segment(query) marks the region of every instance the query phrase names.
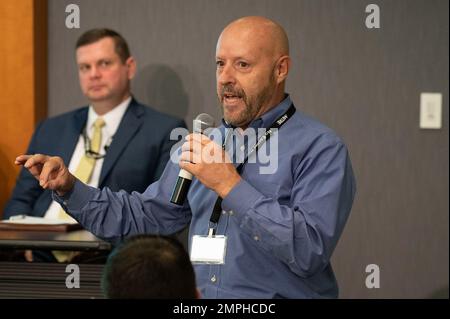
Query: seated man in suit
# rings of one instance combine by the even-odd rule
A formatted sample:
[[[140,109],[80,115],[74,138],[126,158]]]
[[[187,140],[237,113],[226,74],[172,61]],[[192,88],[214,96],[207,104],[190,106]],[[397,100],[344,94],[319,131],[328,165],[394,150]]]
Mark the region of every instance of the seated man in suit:
[[[124,244],[116,249],[110,256],[104,270],[102,281],[102,287],[104,294],[107,298],[120,299],[143,299],[186,298],[191,299],[200,297],[199,292],[196,288],[195,273],[188,254],[179,241],[172,237],[152,235],[138,235],[129,238]]]
[[[76,61],[78,66],[79,80],[82,91],[89,101],[89,106],[45,120],[36,128],[28,149],[27,153],[32,154],[40,153],[56,155],[63,158],[72,173],[89,185],[102,188],[106,186],[116,191],[121,190],[143,192],[148,185],[159,178],[170,156],[170,149],[177,141],[170,141],[170,132],[177,127],[186,127],[184,121],[168,116],[141,104],[132,97],[130,90],[130,82],[136,71],[136,63],[130,52],[125,39],[115,31],[107,29],[93,29],[82,34],[76,43]],[[22,169],[11,197],[5,208],[3,219],[19,214],[52,218],[71,219],[51,197],[51,191],[42,189],[37,181],[26,169]]]

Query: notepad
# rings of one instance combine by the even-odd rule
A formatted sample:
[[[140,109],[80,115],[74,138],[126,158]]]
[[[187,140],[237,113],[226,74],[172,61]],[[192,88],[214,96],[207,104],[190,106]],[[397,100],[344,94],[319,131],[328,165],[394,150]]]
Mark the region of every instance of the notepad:
[[[77,222],[72,220],[68,220],[52,219],[48,218],[38,217],[23,215],[16,215],[18,216],[14,216],[10,217],[10,219],[2,221],[3,223],[24,224],[45,225],[51,225],[72,224],[76,224]]]
[[[65,232],[82,229],[81,225],[75,221],[71,220],[67,220],[51,219],[47,218],[30,216],[22,215],[16,215],[7,220],[0,221],[0,230],[19,231],[26,231]]]

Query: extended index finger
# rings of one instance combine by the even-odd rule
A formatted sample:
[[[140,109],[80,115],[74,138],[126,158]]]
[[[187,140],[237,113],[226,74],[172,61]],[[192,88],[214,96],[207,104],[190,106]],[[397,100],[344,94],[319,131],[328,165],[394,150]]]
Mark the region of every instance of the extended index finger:
[[[28,169],[29,169],[34,166],[39,165],[43,165],[49,160],[49,156],[48,156],[41,154],[37,154],[30,156],[23,166]]]
[[[16,157],[15,162],[16,165],[24,165],[24,164],[27,160],[33,156],[34,155],[18,155],[20,156]]]

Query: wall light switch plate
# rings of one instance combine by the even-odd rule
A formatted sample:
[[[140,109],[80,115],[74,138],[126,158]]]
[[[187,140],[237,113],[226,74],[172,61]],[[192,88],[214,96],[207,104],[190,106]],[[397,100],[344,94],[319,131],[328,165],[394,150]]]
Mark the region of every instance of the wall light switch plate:
[[[420,129],[441,129],[442,125],[442,93],[421,93],[420,98]]]

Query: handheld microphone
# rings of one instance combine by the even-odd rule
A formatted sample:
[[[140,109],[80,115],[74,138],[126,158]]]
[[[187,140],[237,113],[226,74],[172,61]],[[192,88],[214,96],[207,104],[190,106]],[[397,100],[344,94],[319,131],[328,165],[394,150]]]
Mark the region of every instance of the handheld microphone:
[[[181,168],[178,177],[172,193],[170,202],[180,206],[184,204],[192,179],[192,174],[187,171]],[[210,115],[205,113],[200,113],[193,121],[193,132],[202,134],[208,129],[215,126],[214,119]]]

